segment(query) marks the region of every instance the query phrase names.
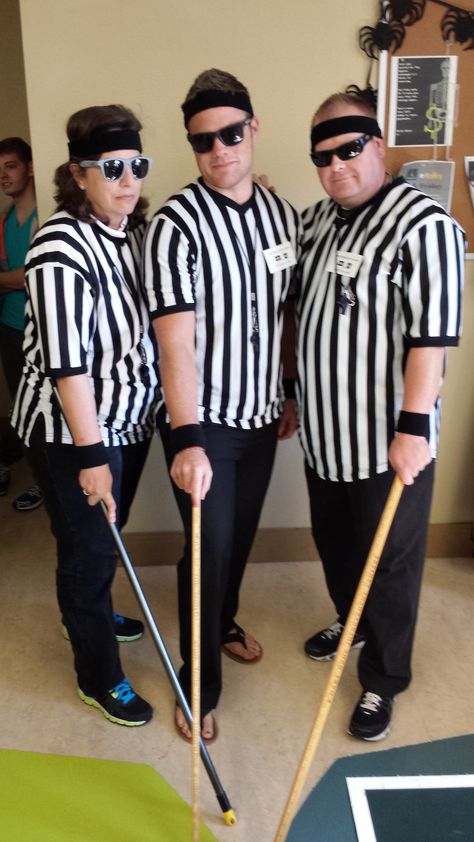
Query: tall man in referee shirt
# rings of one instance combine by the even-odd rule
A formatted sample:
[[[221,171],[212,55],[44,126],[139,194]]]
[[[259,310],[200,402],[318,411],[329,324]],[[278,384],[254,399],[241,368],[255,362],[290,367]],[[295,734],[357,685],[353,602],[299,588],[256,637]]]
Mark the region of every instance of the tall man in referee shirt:
[[[298,253],[301,224],[292,206],[252,180],[253,145],[258,128],[247,89],[234,77],[219,69],[202,72],[189,91],[183,107],[185,125],[201,177],[171,198],[152,220],[145,244],[145,276],[149,304],[159,344],[161,377],[171,426],[161,419],[160,429],[186,536],[185,552],[178,571],[182,666],[180,680],[188,696],[190,687],[190,501],[204,501],[202,515],[202,737],[209,740],[216,734],[212,710],[216,707],[221,689],[221,651],[244,664],[255,663],[263,654],[259,643],[236,624],[239,590],[271,474],[277,439],[290,437],[296,428],[295,400],[290,391],[282,409],[280,370],[284,304],[288,296]],[[180,709],[176,710],[176,723],[184,738],[191,737]]]
[[[364,563],[395,472],[406,486],[353,645],[362,647],[358,669],[363,692],[349,722],[349,733],[366,740],[381,740],[390,730],[393,699],[410,684],[412,651],[432,491],[439,422],[439,391],[443,376],[446,346],[458,345],[464,245],[462,229],[439,205],[400,179],[385,174],[383,141],[372,107],[358,97],[336,94],[324,102],[315,114],[311,134],[311,156],[328,197],[303,214],[304,235],[299,302],[298,361],[301,407],[301,439],[304,450],[314,538],[322,559],[328,588],[338,614],[336,622],[307,640],[304,651],[315,660],[328,660],[334,656]]]

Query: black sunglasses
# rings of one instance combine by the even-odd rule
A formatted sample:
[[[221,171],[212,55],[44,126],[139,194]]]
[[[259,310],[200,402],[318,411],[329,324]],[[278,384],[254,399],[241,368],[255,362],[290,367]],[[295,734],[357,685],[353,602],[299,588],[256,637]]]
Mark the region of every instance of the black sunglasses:
[[[331,150],[320,151],[316,151],[310,154],[311,159],[315,165],[319,168],[327,167],[331,162],[335,154],[340,160],[345,161],[351,159],[360,155],[366,145],[374,136],[366,134],[361,137]]]
[[[202,154],[210,152],[212,150],[216,137],[226,146],[234,146],[242,142],[244,135],[244,127],[250,124],[252,117],[247,117],[246,119],[223,128],[218,131],[197,133],[193,134],[188,133],[187,138],[193,149],[196,153]]]
[[[138,156],[130,159],[112,158],[97,160],[83,160],[79,162],[79,166],[85,168],[100,168],[103,178],[108,181],[118,181],[123,177],[126,167],[130,167],[134,179],[143,180],[149,173],[152,162],[151,158],[143,156]]]

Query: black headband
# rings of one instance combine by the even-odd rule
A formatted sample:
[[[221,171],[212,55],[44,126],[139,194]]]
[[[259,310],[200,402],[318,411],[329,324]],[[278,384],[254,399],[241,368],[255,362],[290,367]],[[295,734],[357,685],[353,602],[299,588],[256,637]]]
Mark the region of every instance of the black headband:
[[[114,150],[138,150],[141,154],[142,150],[142,146],[139,132],[130,129],[100,130],[91,133],[87,137],[71,141],[68,144],[69,153],[70,157],[79,158],[83,158],[88,155],[95,155]]]
[[[233,92],[221,90],[204,90],[199,92],[190,100],[184,103],[181,107],[184,114],[184,123],[186,127],[189,121],[195,114],[207,109],[218,107],[232,107],[247,112],[251,117],[254,114],[249,96],[243,92]]]
[[[317,143],[329,138],[348,133],[359,132],[382,138],[382,133],[379,125],[376,119],[371,117],[360,115],[351,115],[323,121],[314,126],[311,131],[311,139],[312,149]]]

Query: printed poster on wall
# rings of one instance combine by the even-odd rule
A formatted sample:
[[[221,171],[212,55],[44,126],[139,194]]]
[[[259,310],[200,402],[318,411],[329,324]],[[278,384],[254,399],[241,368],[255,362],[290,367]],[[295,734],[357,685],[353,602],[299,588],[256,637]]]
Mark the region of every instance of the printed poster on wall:
[[[448,146],[452,143],[456,90],[457,56],[448,56],[429,56],[393,57],[391,67],[391,80],[389,126],[389,146],[395,147],[410,146]]]
[[[455,165],[454,161],[423,160],[406,162],[401,167],[399,173],[407,182],[441,204],[446,211],[450,213],[454,181]]]

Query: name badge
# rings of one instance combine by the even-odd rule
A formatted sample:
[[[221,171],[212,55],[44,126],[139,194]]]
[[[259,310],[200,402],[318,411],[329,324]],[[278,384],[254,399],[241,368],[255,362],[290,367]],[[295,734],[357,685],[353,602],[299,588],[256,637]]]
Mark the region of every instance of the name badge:
[[[336,251],[336,273],[350,278],[354,278],[356,277],[364,256],[348,252]]]
[[[282,271],[295,265],[297,263],[292,245],[289,241],[263,250],[263,255],[270,273],[273,274],[278,271]]]

